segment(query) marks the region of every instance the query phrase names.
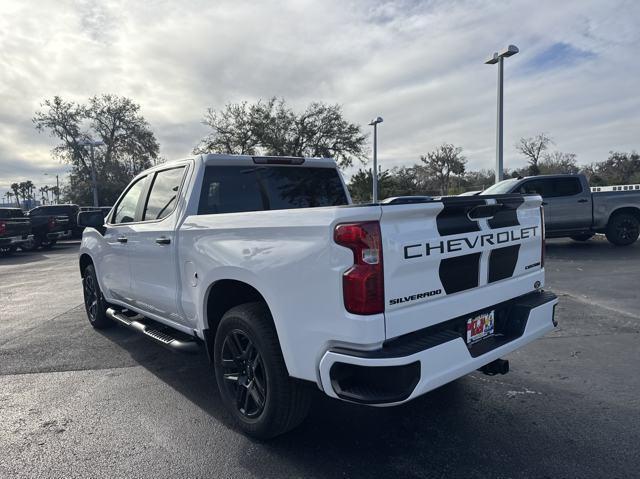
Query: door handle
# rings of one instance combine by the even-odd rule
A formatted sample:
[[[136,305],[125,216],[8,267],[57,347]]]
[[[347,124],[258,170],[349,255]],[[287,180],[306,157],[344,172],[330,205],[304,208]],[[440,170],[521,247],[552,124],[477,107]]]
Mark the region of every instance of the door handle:
[[[127,243],[128,239],[126,238],[128,237],[122,236],[119,237],[118,236],[116,240],[121,243]]]
[[[578,200],[578,203],[587,203],[588,201],[588,200],[583,198],[583,199]]]
[[[548,205],[548,202],[543,201],[541,204],[544,206]]]
[[[166,245],[171,243],[171,239],[167,237],[158,237],[160,238],[156,238],[155,242],[158,244],[162,245]]]

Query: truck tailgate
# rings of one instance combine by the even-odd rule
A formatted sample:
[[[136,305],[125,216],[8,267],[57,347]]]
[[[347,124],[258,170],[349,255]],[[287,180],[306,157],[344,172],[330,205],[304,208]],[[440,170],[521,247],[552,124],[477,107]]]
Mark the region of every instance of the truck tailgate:
[[[31,221],[27,218],[13,218],[11,219],[0,219],[0,223],[1,222],[5,224],[3,236],[9,237],[20,236],[25,236],[31,234]]]
[[[496,195],[479,197],[447,197],[429,202],[416,204],[383,205],[380,223],[383,243],[385,298],[385,323],[386,337],[391,338],[414,331],[463,315],[482,310],[498,303],[527,293],[541,286],[544,279],[542,251],[543,233],[542,229],[541,200],[540,196]]]

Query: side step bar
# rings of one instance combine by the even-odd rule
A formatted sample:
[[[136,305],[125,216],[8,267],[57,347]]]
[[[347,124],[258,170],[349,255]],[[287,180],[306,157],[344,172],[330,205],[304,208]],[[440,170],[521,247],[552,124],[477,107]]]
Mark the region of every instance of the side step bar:
[[[154,340],[155,342],[172,350],[187,353],[197,353],[200,349],[198,343],[194,340],[181,340],[174,337],[170,334],[145,324],[141,320],[145,318],[140,315],[130,317],[109,307],[106,311],[106,315],[114,321],[142,334]]]

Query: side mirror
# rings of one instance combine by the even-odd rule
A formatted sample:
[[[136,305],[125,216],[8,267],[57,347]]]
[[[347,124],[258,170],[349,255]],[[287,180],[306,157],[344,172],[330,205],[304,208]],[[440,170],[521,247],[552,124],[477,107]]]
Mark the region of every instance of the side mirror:
[[[95,229],[102,233],[104,232],[104,225],[105,221],[103,212],[99,210],[95,210],[93,211],[87,211],[79,212],[77,218],[77,222],[78,226],[83,227],[90,227]]]

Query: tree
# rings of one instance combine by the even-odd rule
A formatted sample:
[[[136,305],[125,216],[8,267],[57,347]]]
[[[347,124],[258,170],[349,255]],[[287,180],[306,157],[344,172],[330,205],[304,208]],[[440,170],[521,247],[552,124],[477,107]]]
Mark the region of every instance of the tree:
[[[20,184],[18,183],[13,183],[9,186],[13,192],[13,196],[15,196],[17,206],[20,207]]]
[[[354,202],[357,203],[370,203],[372,200],[372,188],[373,182],[372,173],[372,169],[361,169],[353,175],[349,183],[348,188]],[[379,197],[383,199],[390,196],[391,184],[392,182],[390,170],[382,170],[380,169],[378,173],[378,185]]]
[[[464,176],[463,181],[463,186],[466,191],[475,190],[483,190],[495,183],[495,172],[487,169],[482,169],[475,171],[467,171]],[[507,177],[508,170],[505,170],[505,177]]]
[[[543,159],[538,164],[539,174],[575,174],[579,172],[579,168],[577,164],[576,154],[572,153],[566,153],[558,151],[554,151],[553,153],[545,154]]]
[[[529,164],[529,175],[533,176],[540,174],[539,162],[544,153],[553,142],[551,138],[544,133],[540,133],[534,137],[520,139],[519,143],[516,144],[516,148],[527,160]]]
[[[91,97],[85,105],[66,101],[57,96],[42,103],[42,109],[36,113],[32,120],[37,130],[42,132],[46,131],[61,142],[53,150],[54,156],[72,165],[70,176],[70,186],[66,192],[69,200],[75,203],[88,204],[92,203],[91,174],[91,160],[89,147],[81,144],[89,139],[102,141],[104,146],[95,148],[95,164],[100,204],[112,204],[133,176],[150,166],[158,158],[159,146],[148,124],[140,112],[140,106],[128,98],[107,94]]]
[[[640,155],[634,151],[630,153],[610,151],[608,159],[603,162],[597,163],[596,170],[597,175],[604,179],[610,185],[617,184],[640,183]]]
[[[215,152],[235,154],[293,156],[333,157],[341,168],[351,166],[354,160],[364,161],[365,157],[366,136],[359,126],[344,119],[341,105],[330,105],[320,102],[314,102],[308,105],[304,111],[297,113],[288,107],[284,99],[271,98],[267,101],[233,103],[227,104],[220,112],[209,108],[202,122],[213,130],[192,150],[195,154]]]
[[[462,176],[465,172],[466,164],[466,160],[462,154],[462,148],[449,144],[444,143],[434,151],[430,152],[425,156],[421,156],[421,161],[425,163],[426,169],[428,175],[434,177],[437,182],[441,195],[448,194],[452,175],[455,176]]]
[[[12,202],[12,198],[14,197],[14,195],[11,191],[7,191],[5,194],[6,197],[9,204],[13,203]]]

